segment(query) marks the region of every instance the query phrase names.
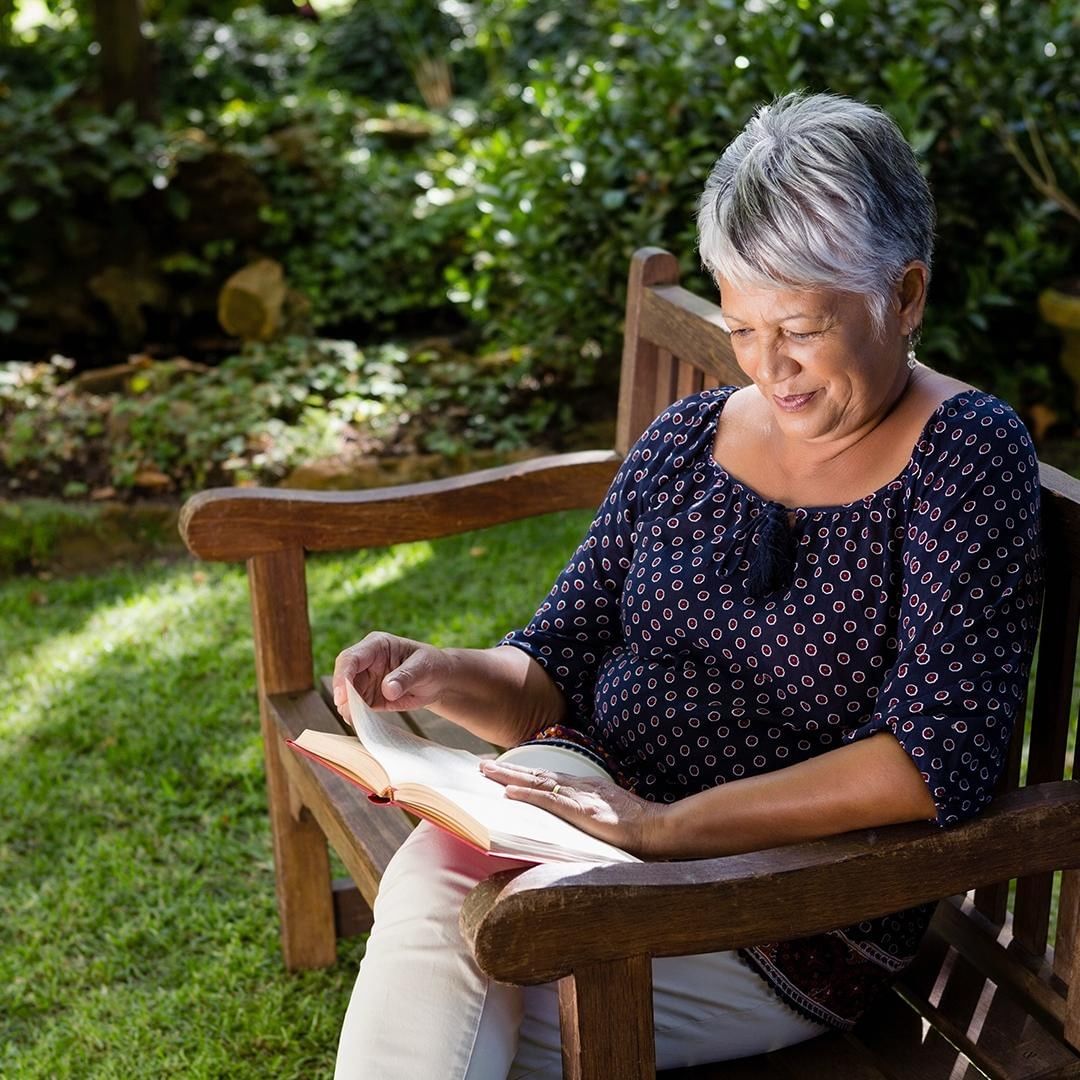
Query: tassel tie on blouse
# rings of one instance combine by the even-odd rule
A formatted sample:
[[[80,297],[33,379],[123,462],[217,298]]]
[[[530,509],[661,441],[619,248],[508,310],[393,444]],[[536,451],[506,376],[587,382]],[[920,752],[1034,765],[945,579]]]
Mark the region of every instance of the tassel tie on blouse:
[[[759,599],[777,591],[786,589],[793,581],[797,546],[788,518],[789,511],[780,503],[768,501],[758,513],[751,516],[742,538],[733,537],[735,552],[728,551],[729,557],[721,559],[721,569],[726,573],[730,573],[730,567],[745,558],[749,563],[746,581],[749,594]]]

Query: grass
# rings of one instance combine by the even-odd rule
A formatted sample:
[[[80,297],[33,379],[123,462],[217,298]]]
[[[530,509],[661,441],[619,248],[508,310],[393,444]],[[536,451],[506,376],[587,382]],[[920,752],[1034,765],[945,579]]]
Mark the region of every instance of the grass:
[[[223,1077],[310,1078],[329,1075],[339,1026],[363,946],[360,940],[342,943],[335,969],[288,976],[281,967],[256,709],[245,575],[241,569],[183,562],[46,582],[21,578],[0,587],[0,1075],[20,1078]],[[588,514],[567,514],[436,542],[312,560],[309,581],[317,671],[330,671],[336,651],[377,625],[443,644],[485,645],[527,618],[587,526]]]
[[[60,580],[19,579],[0,585],[0,1042],[0,1076],[31,1080],[144,1077],[313,1078],[330,1075],[338,1030],[364,943],[342,942],[335,969],[287,976],[281,967],[255,699],[246,582],[242,569],[183,562]],[[526,619],[586,527],[588,515],[576,512],[431,543],[312,560],[308,574],[317,671],[329,671],[337,650],[377,625],[441,644],[485,645]]]

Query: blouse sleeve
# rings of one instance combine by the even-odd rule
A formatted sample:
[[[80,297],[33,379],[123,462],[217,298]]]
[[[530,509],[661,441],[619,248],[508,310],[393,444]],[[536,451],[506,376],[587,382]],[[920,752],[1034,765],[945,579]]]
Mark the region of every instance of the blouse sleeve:
[[[848,736],[853,741],[886,730],[892,732],[920,770],[937,807],[936,823],[946,827],[977,814],[991,799],[1005,763],[1013,727],[1024,702],[1042,599],[1038,464],[1029,435],[1014,412],[997,399],[984,398],[963,409],[959,426],[940,419],[929,436],[934,446],[915,485],[903,548],[897,659],[880,688],[872,718]]]
[[[505,636],[501,643],[524,650],[543,667],[565,697],[568,708],[567,724],[589,734],[594,708],[594,689],[599,665],[605,654],[623,641],[620,606],[623,584],[632,561],[634,532],[643,512],[652,504],[661,509],[668,500],[673,474],[678,472],[707,431],[706,421],[713,411],[716,391],[678,401],[650,424],[623,461],[585,537],[528,625]]]

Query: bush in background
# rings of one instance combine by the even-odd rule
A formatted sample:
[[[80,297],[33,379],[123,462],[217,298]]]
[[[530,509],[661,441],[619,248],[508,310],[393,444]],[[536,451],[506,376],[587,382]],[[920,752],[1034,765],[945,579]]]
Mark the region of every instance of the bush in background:
[[[160,126],[95,114],[86,33],[79,25],[0,52],[0,136],[6,216],[0,253],[0,332],[18,332],[42,351],[63,324],[71,340],[122,353],[141,335],[164,349],[193,346],[214,333],[213,300],[224,277],[253,257],[270,254],[284,264],[288,283],[307,297],[313,330],[366,343],[450,328],[475,352],[514,350],[515,362],[432,382],[454,397],[454,417],[471,391],[476,423],[455,419],[430,434],[445,449],[537,438],[611,406],[628,258],[635,246],[655,242],[680,254],[688,287],[710,292],[694,257],[693,209],[713,158],[761,102],[796,87],[843,92],[888,108],[922,156],[940,208],[937,262],[922,352],[925,360],[1024,404],[1043,402],[1067,417],[1072,395],[1053,363],[1059,343],[1035,315],[1035,295],[1077,263],[1078,225],[1024,171],[1052,169],[1063,192],[1076,202],[1077,24],[1071,4],[949,0],[706,0],[484,1],[377,1],[313,22],[224,5],[218,19],[194,2],[155,22],[163,114]],[[523,423],[497,413],[536,398]],[[430,109],[450,87],[454,98]]]

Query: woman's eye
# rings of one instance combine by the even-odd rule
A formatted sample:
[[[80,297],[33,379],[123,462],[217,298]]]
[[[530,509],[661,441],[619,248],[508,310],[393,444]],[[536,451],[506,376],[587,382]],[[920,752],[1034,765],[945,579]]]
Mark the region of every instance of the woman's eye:
[[[805,332],[789,332],[789,336],[796,340],[800,341],[813,339],[821,335],[822,331],[818,330],[819,331]]]
[[[736,338],[748,335],[751,332],[746,328],[737,328],[729,331],[729,337]]]

